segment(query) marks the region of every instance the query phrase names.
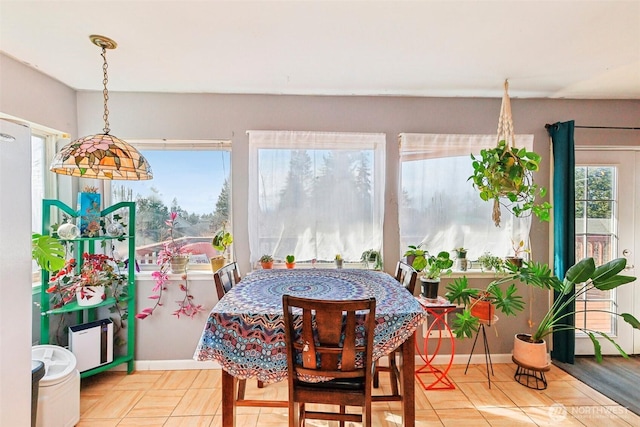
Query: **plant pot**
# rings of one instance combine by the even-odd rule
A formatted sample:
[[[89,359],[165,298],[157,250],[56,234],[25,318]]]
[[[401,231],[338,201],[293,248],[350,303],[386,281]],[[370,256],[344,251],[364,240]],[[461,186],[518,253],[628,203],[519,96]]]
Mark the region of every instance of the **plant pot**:
[[[186,272],[187,265],[189,261],[189,257],[185,255],[181,255],[172,257],[170,263],[171,272],[175,274],[181,274]]]
[[[470,307],[470,311],[471,315],[477,318],[482,321],[487,322],[492,322],[494,318],[495,312],[495,308],[493,304],[489,301],[482,300],[471,297],[470,300],[471,302]]]
[[[539,342],[532,342],[530,334],[515,334],[514,343],[513,357],[519,362],[530,367],[538,369],[543,369],[549,366],[550,362],[546,343],[543,339]]]
[[[430,279],[422,277],[420,278],[421,284],[421,292],[422,296],[428,299],[435,300],[438,298],[438,289],[440,281],[439,279]]]
[[[341,259],[339,260],[335,260],[335,264],[337,269],[342,269],[343,267],[343,260]]]
[[[273,261],[269,262],[261,262],[261,265],[262,269],[272,269],[273,267]]]
[[[295,262],[290,263],[286,262],[285,264],[287,269],[293,269],[295,266]]]
[[[213,272],[215,272],[221,268],[225,265],[225,258],[222,256],[217,256],[219,257],[214,257],[210,259],[211,267]]]
[[[516,267],[521,268],[523,264],[523,259],[519,257],[505,257],[505,261],[510,263],[516,266]]]
[[[106,299],[105,290],[105,286],[86,286],[79,288],[76,292],[76,298],[79,306],[92,306],[96,305],[100,303]]]
[[[409,266],[413,267],[413,263],[416,257],[415,255],[408,255],[406,258],[406,262]]]

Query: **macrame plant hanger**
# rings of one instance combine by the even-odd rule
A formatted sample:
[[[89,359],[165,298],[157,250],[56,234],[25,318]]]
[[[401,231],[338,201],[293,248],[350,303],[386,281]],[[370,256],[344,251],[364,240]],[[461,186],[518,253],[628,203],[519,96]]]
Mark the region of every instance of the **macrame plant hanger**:
[[[515,147],[515,138],[512,114],[511,109],[510,100],[508,92],[508,80],[505,80],[504,85],[504,91],[502,99],[497,131],[497,139],[496,144],[499,145],[499,141],[505,140],[506,151],[514,147]],[[492,218],[497,227],[499,226],[501,217],[500,204],[498,200],[494,200]]]

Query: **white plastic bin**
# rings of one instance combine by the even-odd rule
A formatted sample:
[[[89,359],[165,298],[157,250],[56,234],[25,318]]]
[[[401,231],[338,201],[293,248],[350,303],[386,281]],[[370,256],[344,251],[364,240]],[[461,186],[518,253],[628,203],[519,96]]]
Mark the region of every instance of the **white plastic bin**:
[[[39,390],[37,412],[36,427],[71,427],[78,423],[80,418],[80,375],[77,369],[77,362],[73,353],[60,346],[50,345],[41,345],[32,347],[32,359],[42,361],[45,366],[45,373],[39,383]]]

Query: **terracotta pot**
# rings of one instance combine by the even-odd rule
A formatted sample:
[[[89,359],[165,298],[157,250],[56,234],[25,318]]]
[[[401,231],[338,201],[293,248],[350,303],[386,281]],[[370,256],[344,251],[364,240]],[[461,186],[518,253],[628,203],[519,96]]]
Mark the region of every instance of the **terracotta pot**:
[[[495,308],[490,301],[480,300],[475,298],[471,298],[470,310],[470,314],[482,321],[488,322],[492,322],[494,318],[495,312]]]
[[[262,269],[272,269],[273,265],[273,261],[269,262],[261,262],[261,265]]]
[[[91,306],[96,305],[100,303],[106,299],[105,290],[105,286],[84,286],[76,291],[76,298],[79,306]]]
[[[286,262],[285,264],[287,269],[293,269],[295,266],[295,262],[289,263]]]
[[[539,342],[532,342],[530,334],[515,334],[514,343],[513,357],[522,364],[533,368],[542,369],[548,367],[550,363],[546,343],[543,339]]]

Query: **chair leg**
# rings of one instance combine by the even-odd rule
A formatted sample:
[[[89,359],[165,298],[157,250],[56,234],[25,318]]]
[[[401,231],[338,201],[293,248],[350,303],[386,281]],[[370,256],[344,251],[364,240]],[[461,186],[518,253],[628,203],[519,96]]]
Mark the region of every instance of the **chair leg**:
[[[344,405],[340,405],[340,414],[342,415],[346,414],[346,407]],[[340,420],[339,423],[340,427],[344,427],[345,426],[345,422],[344,420]]]
[[[399,395],[399,386],[398,388],[399,380],[399,371],[396,362],[396,355],[394,350],[389,356],[389,364],[390,376],[392,391],[392,395],[397,396]]]
[[[246,388],[246,380],[242,379],[238,380],[238,389],[237,400],[244,400]]]
[[[373,387],[375,388],[379,388],[379,376],[378,361],[376,361],[376,366],[374,370],[373,379]]]
[[[260,388],[264,388],[264,384],[263,381],[258,380],[257,383],[257,387]]]

